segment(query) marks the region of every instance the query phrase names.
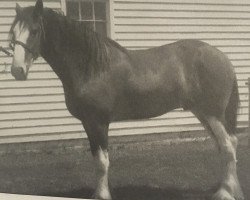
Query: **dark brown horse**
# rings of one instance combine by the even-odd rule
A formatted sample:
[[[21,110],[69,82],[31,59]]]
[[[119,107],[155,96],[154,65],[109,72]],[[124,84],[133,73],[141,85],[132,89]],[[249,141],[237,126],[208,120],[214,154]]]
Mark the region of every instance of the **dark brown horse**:
[[[95,197],[103,199],[111,199],[108,183],[109,160],[108,155],[108,129],[111,122],[120,120],[148,118],[158,116],[179,107],[192,111],[207,129],[216,141],[220,149],[223,160],[223,175],[220,187],[213,197],[216,200],[238,200],[243,198],[236,171],[236,155],[237,139],[235,135],[236,119],[239,96],[236,78],[232,64],[224,54],[215,48],[203,42],[195,40],[183,40],[159,47],[146,50],[129,51],[110,39],[101,37],[86,26],[71,20],[49,8],[43,8],[42,0],[38,0],[35,7],[22,8],[17,5],[16,10],[17,14],[10,32],[12,39],[14,54],[11,73],[18,80],[27,80],[29,68],[37,57],[41,55],[53,69],[62,82],[65,94],[66,105],[71,114],[81,121],[85,129],[89,139],[92,153],[96,162],[96,174],[98,179]]]

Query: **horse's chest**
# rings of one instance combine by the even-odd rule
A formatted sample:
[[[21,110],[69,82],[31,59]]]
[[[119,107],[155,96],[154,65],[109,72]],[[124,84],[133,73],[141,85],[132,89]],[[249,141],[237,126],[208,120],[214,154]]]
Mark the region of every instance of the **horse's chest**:
[[[65,90],[65,101],[68,109],[71,114],[77,118],[80,119],[89,114],[88,113],[88,112],[101,111],[106,113],[111,111],[113,99],[111,91],[108,89],[102,88],[88,87],[90,88],[83,87],[78,91],[79,90],[72,92],[74,90]]]
[[[82,109],[83,105],[82,104],[76,96],[71,94],[67,92],[65,92],[65,102],[68,110],[71,114],[72,115],[77,118],[79,119],[81,116],[81,115],[83,108]]]

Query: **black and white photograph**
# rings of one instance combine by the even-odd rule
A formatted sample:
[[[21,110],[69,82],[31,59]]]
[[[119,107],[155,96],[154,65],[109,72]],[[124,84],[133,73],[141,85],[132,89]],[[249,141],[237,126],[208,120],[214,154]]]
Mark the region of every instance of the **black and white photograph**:
[[[250,0],[0,0],[0,200],[72,200],[76,199],[125,200],[250,200],[250,24]]]

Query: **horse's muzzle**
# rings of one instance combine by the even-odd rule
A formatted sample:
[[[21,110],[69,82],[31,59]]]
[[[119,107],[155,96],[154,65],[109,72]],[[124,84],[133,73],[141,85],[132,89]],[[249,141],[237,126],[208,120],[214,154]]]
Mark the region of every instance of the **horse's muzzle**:
[[[11,68],[11,72],[12,76],[14,76],[16,80],[26,80],[27,78],[27,76],[22,67],[16,67],[12,66]]]

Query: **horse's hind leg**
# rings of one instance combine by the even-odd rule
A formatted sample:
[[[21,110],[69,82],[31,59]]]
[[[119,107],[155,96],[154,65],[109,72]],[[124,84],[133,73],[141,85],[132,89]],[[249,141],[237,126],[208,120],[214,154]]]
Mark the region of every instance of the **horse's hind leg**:
[[[222,165],[223,169],[222,170],[223,174],[221,184],[219,189],[213,196],[213,200],[242,200],[244,199],[242,191],[238,180],[237,173],[236,165],[237,161],[236,157],[237,139],[234,135],[229,135],[226,130],[222,122],[223,120],[218,119],[217,117],[204,115],[199,114],[195,113],[202,123],[206,126],[213,137],[216,141],[219,147],[222,161]]]

